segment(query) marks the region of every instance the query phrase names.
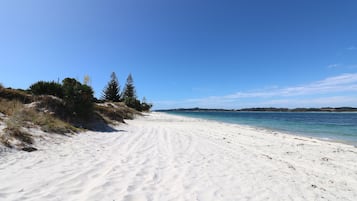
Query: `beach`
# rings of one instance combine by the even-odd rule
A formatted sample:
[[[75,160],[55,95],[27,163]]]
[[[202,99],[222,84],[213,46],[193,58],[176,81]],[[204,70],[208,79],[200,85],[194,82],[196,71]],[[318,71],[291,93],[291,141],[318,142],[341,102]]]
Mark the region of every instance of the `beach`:
[[[35,200],[112,201],[212,201],[264,200],[357,200],[357,148],[347,144],[325,141],[268,130],[235,124],[230,124],[153,112],[120,125],[116,127],[116,131],[106,132],[96,132],[90,131],[68,137],[59,135],[44,138],[36,145],[40,150],[33,152],[8,151],[0,154],[0,200],[11,201]]]

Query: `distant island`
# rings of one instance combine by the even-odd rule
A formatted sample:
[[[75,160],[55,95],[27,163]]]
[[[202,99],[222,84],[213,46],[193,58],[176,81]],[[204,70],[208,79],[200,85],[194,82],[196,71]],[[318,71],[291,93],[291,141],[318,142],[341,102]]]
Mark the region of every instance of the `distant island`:
[[[233,112],[231,111],[238,112],[357,112],[357,108],[351,107],[332,107],[312,108],[296,108],[292,109],[286,108],[264,107],[251,108],[235,109],[213,109],[194,107],[196,108],[181,108],[173,109],[161,110],[157,110],[155,111],[162,112],[178,111],[197,112],[203,111],[208,112]]]

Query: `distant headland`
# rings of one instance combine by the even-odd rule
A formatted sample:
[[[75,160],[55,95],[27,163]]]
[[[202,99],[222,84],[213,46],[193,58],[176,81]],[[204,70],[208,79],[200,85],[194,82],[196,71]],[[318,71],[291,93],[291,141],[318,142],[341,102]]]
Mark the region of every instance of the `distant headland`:
[[[157,110],[155,111],[162,112],[178,111],[197,112],[203,111],[206,112],[233,112],[231,111],[238,112],[357,112],[357,108],[351,107],[332,107],[312,108],[292,108],[294,109],[286,108],[265,107],[248,108],[238,109],[216,109],[202,108],[197,107],[193,108],[179,108],[175,109]]]

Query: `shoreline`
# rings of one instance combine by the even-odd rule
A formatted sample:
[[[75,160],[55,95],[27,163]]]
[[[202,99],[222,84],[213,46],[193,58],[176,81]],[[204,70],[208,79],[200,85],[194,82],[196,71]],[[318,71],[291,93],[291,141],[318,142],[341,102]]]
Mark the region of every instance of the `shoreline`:
[[[349,145],[328,142],[272,131],[239,125],[161,113],[151,113],[118,126],[114,132],[98,132],[90,131],[67,138],[59,137],[52,145],[50,141],[41,145],[39,151],[29,153],[23,152],[10,153],[0,159],[0,181],[7,181],[0,184],[0,200],[89,200],[157,201],[168,200],[180,201],[203,200],[207,201],[224,200],[353,200],[357,197],[357,150]]]
[[[340,139],[331,138],[327,137],[319,137],[315,136],[312,134],[308,134],[301,132],[295,131],[290,131],[282,129],[263,127],[265,126],[261,126],[246,124],[228,122],[212,119],[206,119],[201,117],[197,117],[187,116],[179,114],[164,112],[156,112],[158,113],[162,113],[170,115],[178,116],[187,118],[202,119],[200,120],[211,121],[221,123],[231,124],[236,125],[251,127],[253,128],[265,130],[271,132],[277,132],[294,136],[301,137],[328,142],[339,143],[352,146],[356,148],[357,148],[357,141],[352,141]],[[346,113],[344,112],[294,112],[297,113]],[[261,111],[248,111],[248,113],[252,112],[253,113],[258,112],[256,113],[261,113]],[[293,113],[291,112],[271,112],[274,113]],[[345,112],[348,113],[355,113],[353,112]],[[269,114],[270,111],[265,112]],[[245,112],[247,111],[242,111]]]

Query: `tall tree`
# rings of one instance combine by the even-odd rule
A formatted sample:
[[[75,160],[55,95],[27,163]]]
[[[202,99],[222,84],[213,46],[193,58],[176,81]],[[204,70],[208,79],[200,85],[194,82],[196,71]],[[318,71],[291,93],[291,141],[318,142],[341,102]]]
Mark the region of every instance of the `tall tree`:
[[[136,99],[136,93],[134,85],[133,79],[131,74],[129,74],[129,76],[127,78],[126,83],[123,94],[123,99],[130,98]]]
[[[115,72],[114,71],[111,75],[111,79],[108,83],[104,90],[103,89],[103,94],[102,99],[106,100],[107,101],[119,102],[121,100],[120,91],[120,87],[119,82],[116,76]]]
[[[137,101],[136,93],[133,81],[132,75],[130,73],[129,75],[126,82],[125,88],[123,94],[123,98],[124,102],[127,106],[135,109],[139,111],[141,111],[142,110],[140,101],[138,99]]]

